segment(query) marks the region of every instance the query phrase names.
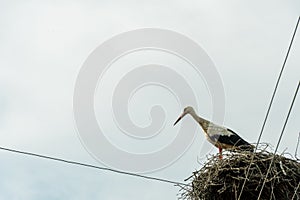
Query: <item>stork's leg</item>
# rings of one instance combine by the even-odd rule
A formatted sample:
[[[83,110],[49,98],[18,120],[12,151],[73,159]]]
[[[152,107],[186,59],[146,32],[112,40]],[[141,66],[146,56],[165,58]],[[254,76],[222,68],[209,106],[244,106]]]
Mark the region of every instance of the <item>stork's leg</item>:
[[[223,148],[219,147],[219,159],[222,159],[223,158],[222,153],[222,149]]]

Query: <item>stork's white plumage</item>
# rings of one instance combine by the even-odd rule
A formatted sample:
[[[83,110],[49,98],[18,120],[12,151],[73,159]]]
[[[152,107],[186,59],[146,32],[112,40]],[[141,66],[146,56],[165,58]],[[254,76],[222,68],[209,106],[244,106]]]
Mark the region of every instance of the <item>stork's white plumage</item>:
[[[213,123],[197,115],[192,107],[188,106],[184,110],[182,114],[176,121],[174,125],[182,119],[185,115],[190,114],[199,124],[202,128],[208,141],[218,148],[219,148],[219,155],[221,160],[222,158],[222,149],[227,149],[232,150],[238,148],[238,149],[247,150],[253,151],[253,145],[250,144],[244,140],[238,135],[233,131],[225,127],[220,126]]]

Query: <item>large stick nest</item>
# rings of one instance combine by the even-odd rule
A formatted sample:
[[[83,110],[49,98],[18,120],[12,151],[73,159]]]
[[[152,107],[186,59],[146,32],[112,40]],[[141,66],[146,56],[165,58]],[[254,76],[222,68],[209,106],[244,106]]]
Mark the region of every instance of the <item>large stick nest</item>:
[[[248,176],[242,191],[241,200],[250,200],[257,199],[264,181],[265,183],[261,194],[260,199],[300,199],[300,190],[299,186],[300,180],[300,163],[296,160],[287,158],[282,155],[279,155],[268,152],[263,148],[255,153],[247,152],[224,152],[222,161],[220,160],[218,155],[211,156],[201,169],[199,171],[195,171],[192,176],[186,179],[190,181],[191,185],[182,188],[180,199],[189,200],[212,200],[216,199],[231,200],[238,199],[249,167],[249,171]],[[272,161],[272,163],[267,178],[266,175]]]

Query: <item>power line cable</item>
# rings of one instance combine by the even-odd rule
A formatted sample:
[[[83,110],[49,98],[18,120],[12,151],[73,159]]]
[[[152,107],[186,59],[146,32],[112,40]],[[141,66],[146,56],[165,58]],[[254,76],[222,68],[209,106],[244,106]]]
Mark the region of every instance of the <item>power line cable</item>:
[[[254,152],[255,153],[258,147],[258,145],[261,139],[267,119],[269,115],[270,110],[273,103],[274,98],[283,72],[291,49],[294,39],[294,38],[296,34],[300,19],[300,15],[298,18],[294,32],[288,48],[287,53],[285,58],[279,75],[270,101],[267,111],[267,112],[265,116],[261,130],[255,147]],[[254,158],[254,153],[251,157],[251,160],[249,166],[247,170],[245,179],[242,186],[241,191],[239,195],[238,200],[240,200],[243,190],[247,180],[248,174],[249,176],[250,167],[252,163]]]
[[[298,158],[297,154],[300,140],[300,131],[298,135],[297,143],[295,151],[295,153],[294,157],[298,160],[300,160],[300,158]]]
[[[290,115],[292,109],[298,92],[300,84],[300,81],[299,81],[291,104],[289,110],[284,124],[278,141],[275,149],[274,154],[271,161],[268,169],[266,174],[260,191],[258,196],[257,200],[259,200],[261,195],[267,179],[269,173],[273,163],[275,156],[275,155],[277,151],[283,135],[284,131]]]
[[[167,183],[182,186],[189,186],[191,185],[179,182],[166,179],[148,176],[130,172],[123,171],[105,167],[102,167],[94,165],[83,163],[75,161],[68,160],[60,158],[53,157],[35,153],[17,150],[9,148],[0,147],[0,150],[12,152],[14,153],[26,155],[40,158],[62,162],[74,165],[97,169],[99,170],[110,171],[115,173],[127,175],[141,178],[151,180]]]

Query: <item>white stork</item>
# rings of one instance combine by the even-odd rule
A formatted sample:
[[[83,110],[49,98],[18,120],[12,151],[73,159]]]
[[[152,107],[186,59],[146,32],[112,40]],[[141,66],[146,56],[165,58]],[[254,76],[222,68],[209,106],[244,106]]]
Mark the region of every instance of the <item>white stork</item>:
[[[232,150],[237,148],[238,149],[244,150],[253,151],[253,145],[250,144],[244,140],[238,135],[233,131],[225,127],[220,126],[213,123],[197,115],[192,107],[189,106],[185,108],[183,112],[173,125],[176,125],[185,115],[189,114],[197,121],[202,128],[208,141],[218,148],[219,150],[219,158],[222,159],[222,149],[227,149]]]

